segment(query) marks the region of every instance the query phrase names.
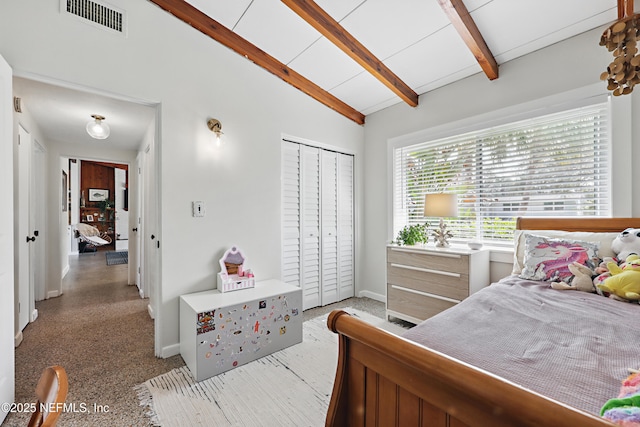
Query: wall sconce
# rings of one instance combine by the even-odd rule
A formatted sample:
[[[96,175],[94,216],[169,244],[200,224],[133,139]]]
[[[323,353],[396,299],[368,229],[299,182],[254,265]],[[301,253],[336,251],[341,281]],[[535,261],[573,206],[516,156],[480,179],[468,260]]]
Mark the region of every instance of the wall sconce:
[[[102,121],[106,118],[104,116],[94,114],[90,116],[95,120],[87,122],[86,129],[90,136],[95,139],[106,139],[110,134],[110,130],[109,126]]]
[[[207,121],[207,125],[210,131],[211,131],[215,134],[216,146],[218,147],[221,145],[222,141],[222,135],[225,135],[222,131],[222,125],[220,121],[212,118]]]
[[[425,194],[424,215],[426,217],[440,217],[439,224],[439,229],[433,231],[433,235],[436,241],[436,247],[449,247],[448,239],[454,236],[452,234],[449,230],[446,230],[446,225],[444,222],[443,217],[452,217],[457,216],[458,209],[457,202],[457,194],[436,193],[436,194]]]

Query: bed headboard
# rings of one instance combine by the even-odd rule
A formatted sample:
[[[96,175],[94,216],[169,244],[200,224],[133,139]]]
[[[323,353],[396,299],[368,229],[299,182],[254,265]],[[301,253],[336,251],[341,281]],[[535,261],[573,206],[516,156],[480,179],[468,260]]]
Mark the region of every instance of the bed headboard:
[[[537,218],[529,217],[517,217],[516,230],[562,230],[571,232],[578,231],[603,232],[620,232],[627,228],[640,228],[640,218],[594,218],[590,217],[570,218],[541,217]]]

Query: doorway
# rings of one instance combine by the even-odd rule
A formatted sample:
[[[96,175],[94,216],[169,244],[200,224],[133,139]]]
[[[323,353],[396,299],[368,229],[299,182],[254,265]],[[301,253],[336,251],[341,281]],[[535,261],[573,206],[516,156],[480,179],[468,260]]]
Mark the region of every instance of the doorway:
[[[110,225],[109,211],[103,212],[104,225],[113,229],[114,242],[113,249],[126,247],[132,254],[137,251],[135,227],[146,220],[136,208],[138,200],[156,200],[159,189],[156,180],[153,187],[138,188],[139,175],[128,168],[134,167],[138,153],[146,147],[157,144],[158,105],[124,97],[118,98],[97,93],[93,90],[51,82],[40,81],[14,76],[14,95],[21,100],[23,108],[16,116],[20,123],[27,123],[44,150],[46,182],[44,190],[45,194],[62,195],[63,204],[60,197],[40,197],[27,211],[45,214],[45,225],[38,232],[49,237],[44,249],[44,256],[48,259],[43,276],[48,278],[41,292],[30,292],[29,300],[34,301],[62,295],[62,280],[68,268],[68,257],[73,240],[72,224],[80,221],[80,192],[80,180],[73,176],[69,159],[84,159],[96,162],[126,165],[127,173],[124,179],[125,188],[115,187],[117,181],[122,185],[122,176],[114,177],[113,195],[122,193],[121,201],[127,200],[128,222],[120,223],[121,234],[115,224]],[[84,128],[91,115],[100,113],[111,123],[111,134],[106,140],[94,140]],[[137,271],[145,267],[135,255],[129,258],[130,271],[129,283],[136,284]],[[157,159],[150,163],[150,168],[157,167]],[[69,204],[64,203],[64,194],[69,196]],[[66,173],[67,179],[66,189],[63,183]]]

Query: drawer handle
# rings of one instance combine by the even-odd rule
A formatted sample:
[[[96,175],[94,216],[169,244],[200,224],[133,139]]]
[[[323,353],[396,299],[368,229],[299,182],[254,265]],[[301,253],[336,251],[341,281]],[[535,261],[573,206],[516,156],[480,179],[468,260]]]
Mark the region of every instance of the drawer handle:
[[[391,285],[392,289],[394,289],[407,292],[416,294],[436,299],[454,303],[458,303],[461,301],[455,299],[442,296],[434,294],[424,292],[400,286],[395,285]]]
[[[428,255],[437,256],[445,258],[453,258],[458,259],[462,258],[460,254],[446,253],[433,251],[423,250],[417,250],[398,248],[391,248],[392,251],[417,254],[424,255]]]
[[[411,270],[429,273],[458,278],[460,278],[462,274],[456,273],[429,269],[418,267],[411,266],[400,264],[391,263],[391,266],[394,267]]]

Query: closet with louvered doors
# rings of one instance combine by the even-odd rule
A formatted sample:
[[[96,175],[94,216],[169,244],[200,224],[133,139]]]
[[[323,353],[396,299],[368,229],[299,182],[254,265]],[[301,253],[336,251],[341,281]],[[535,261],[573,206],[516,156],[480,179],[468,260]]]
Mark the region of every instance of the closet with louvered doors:
[[[353,179],[354,159],[352,155],[289,141],[282,140],[282,281],[302,287],[303,291],[303,310],[322,306],[354,296],[354,190]]]

